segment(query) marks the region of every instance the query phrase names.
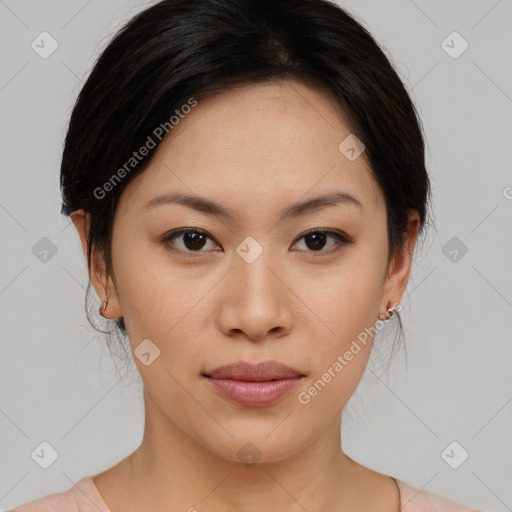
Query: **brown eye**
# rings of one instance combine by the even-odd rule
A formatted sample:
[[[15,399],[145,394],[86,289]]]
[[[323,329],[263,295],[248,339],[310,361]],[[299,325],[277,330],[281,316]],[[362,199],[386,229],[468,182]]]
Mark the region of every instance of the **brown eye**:
[[[173,246],[179,250],[185,252],[206,252],[201,250],[207,245],[207,239],[213,240],[202,230],[190,228],[176,231],[166,236],[163,241],[170,244],[172,249],[174,250]],[[174,240],[179,240],[180,244],[175,243]]]
[[[338,249],[340,246],[352,243],[352,242],[348,237],[344,236],[340,233],[333,231],[315,229],[308,232],[301,236],[298,240],[304,239],[306,248],[306,252],[311,252],[330,253]],[[323,250],[326,246],[330,246],[328,242],[329,238],[334,239],[334,241],[327,250]]]
[[[212,237],[202,230],[195,228],[188,228],[175,231],[165,236],[162,241],[167,244],[171,250],[190,254],[204,252],[208,252],[208,240],[213,241]],[[338,232],[328,230],[316,229],[303,234],[298,240],[304,239],[305,249],[299,249],[306,252],[321,253],[330,253],[334,252],[344,245],[352,243],[352,240]],[[329,248],[325,249],[326,245]]]

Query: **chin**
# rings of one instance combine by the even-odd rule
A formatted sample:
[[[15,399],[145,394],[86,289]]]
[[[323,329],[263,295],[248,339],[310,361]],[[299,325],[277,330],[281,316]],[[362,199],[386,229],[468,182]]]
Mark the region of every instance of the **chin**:
[[[255,464],[265,464],[281,462],[286,460],[299,452],[306,444],[304,440],[298,439],[296,433],[292,433],[288,431],[284,430],[278,434],[277,429],[273,433],[271,428],[263,432],[255,429],[254,436],[246,429],[238,434],[232,431],[233,437],[225,436],[218,444],[214,444],[211,440],[204,445],[208,450],[218,457],[230,462],[240,463],[252,468]]]

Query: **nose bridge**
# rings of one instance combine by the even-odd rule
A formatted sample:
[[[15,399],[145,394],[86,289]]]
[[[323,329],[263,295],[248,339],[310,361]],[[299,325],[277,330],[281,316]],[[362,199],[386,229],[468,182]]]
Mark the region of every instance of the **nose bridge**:
[[[267,302],[273,300],[275,294],[281,291],[277,289],[281,285],[275,275],[275,254],[271,250],[270,246],[264,247],[253,239],[250,239],[243,242],[237,249],[237,258],[234,271],[236,280],[240,283],[243,291],[242,296],[254,299],[265,298]]]
[[[276,253],[269,249],[264,248],[253,240],[248,240],[246,245],[240,244],[235,255],[233,271],[231,273],[232,285],[229,310],[232,312],[223,319],[231,318],[229,325],[225,323],[224,328],[233,329],[244,332],[252,339],[262,339],[269,331],[279,328],[289,329],[291,320],[290,312],[286,302],[286,287],[276,275],[281,267],[276,260]]]

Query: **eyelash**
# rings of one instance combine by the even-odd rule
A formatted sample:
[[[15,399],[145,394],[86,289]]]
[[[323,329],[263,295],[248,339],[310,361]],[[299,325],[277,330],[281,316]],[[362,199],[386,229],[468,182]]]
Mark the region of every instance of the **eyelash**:
[[[345,235],[336,231],[318,228],[315,228],[300,235],[295,243],[311,234],[322,234],[331,236],[337,239],[339,246],[329,250],[321,250],[317,251],[309,250],[304,251],[314,254],[331,254],[338,251],[344,246],[353,243],[352,239]],[[171,240],[187,233],[195,233],[200,234],[212,240],[216,241],[204,231],[197,228],[186,228],[184,229],[175,230],[163,236],[162,242],[166,243],[171,251],[186,254],[186,257],[196,257],[202,252],[208,252],[203,250],[193,251],[176,248],[171,242]]]

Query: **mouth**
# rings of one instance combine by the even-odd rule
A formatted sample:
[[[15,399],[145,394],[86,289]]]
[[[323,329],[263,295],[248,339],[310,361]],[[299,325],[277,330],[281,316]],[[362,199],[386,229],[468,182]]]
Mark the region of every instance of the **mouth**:
[[[272,405],[278,402],[291,392],[305,376],[301,372],[275,361],[265,361],[255,365],[242,361],[220,367],[203,375],[219,395],[241,406],[250,408],[265,407]]]

